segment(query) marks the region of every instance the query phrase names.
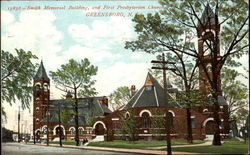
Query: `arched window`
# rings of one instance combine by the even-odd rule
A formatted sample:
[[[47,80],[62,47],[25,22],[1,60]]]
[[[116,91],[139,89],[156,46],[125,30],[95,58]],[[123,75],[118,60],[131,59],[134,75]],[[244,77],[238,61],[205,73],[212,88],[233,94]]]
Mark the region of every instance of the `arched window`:
[[[80,128],[78,130],[79,135],[83,135],[83,130],[84,129]]]
[[[145,112],[143,113],[142,114],[142,128],[150,128],[150,117],[149,113]]]
[[[125,114],[125,119],[129,119],[130,118],[130,114],[131,113],[127,112]]]
[[[208,64],[206,68],[207,68],[207,72],[212,72],[212,65],[210,64]]]
[[[42,132],[44,133],[42,134],[47,134],[47,127],[44,127]]]
[[[69,130],[71,135],[74,135],[75,133],[75,128],[70,128],[70,130]]]
[[[212,31],[208,31],[203,34],[203,39],[206,40],[213,41],[214,39],[214,33]]]
[[[47,91],[48,89],[48,84],[46,83],[43,85],[44,91]]]
[[[36,84],[35,87],[36,90],[40,90],[41,86],[40,84]]]
[[[174,126],[173,121],[173,114],[170,112],[169,111],[167,116],[169,121],[169,124],[172,129],[173,128],[173,124]]]
[[[207,110],[209,109],[204,109],[203,111],[204,113],[209,111]]]

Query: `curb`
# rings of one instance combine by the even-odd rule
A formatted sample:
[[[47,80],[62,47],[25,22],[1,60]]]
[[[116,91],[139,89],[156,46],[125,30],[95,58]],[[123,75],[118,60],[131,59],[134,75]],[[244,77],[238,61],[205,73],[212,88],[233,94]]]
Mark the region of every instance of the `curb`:
[[[87,146],[83,146],[65,145],[61,146],[57,144],[51,144],[48,146],[45,144],[38,144],[28,143],[25,145],[33,145],[42,146],[53,147],[66,148],[77,149],[88,150],[105,151],[115,152],[126,153],[140,154],[157,155],[163,155],[167,154],[167,151],[156,150],[136,149],[117,148],[101,147]],[[181,155],[188,154],[194,154],[205,155],[210,153],[201,153],[183,152],[172,152],[172,154],[177,154]],[[24,143],[19,143],[22,144],[26,144]]]

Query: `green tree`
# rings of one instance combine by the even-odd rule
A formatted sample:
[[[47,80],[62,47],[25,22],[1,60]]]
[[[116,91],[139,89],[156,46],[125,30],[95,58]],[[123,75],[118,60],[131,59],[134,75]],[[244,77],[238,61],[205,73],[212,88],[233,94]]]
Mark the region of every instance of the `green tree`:
[[[12,134],[13,132],[9,130],[4,127],[2,129],[1,135],[2,135],[1,139],[2,137],[2,142],[12,142],[13,141]]]
[[[66,124],[72,117],[73,115],[74,117],[74,112],[69,109],[59,106],[61,107],[57,107],[59,108],[55,110],[57,111],[56,115],[55,115],[58,120],[60,125],[62,124]],[[61,140],[62,136],[61,138],[62,134],[61,136],[62,133],[60,133],[60,145],[62,146]],[[66,100],[70,103],[74,103],[68,99]],[[67,132],[64,133],[66,134],[65,137],[67,137]],[[62,132],[61,130],[60,132]]]
[[[193,100],[193,94],[192,90],[196,89],[198,77],[197,70],[197,62],[196,64],[192,57],[182,54],[179,53],[174,50],[173,49],[173,53],[167,53],[166,58],[167,60],[171,60],[171,61],[176,63],[174,64],[170,67],[176,70],[171,70],[171,71],[169,75],[170,76],[176,80],[173,81],[174,85],[175,85],[183,91],[181,97],[180,95],[178,99],[185,100],[185,104],[183,104],[184,108],[186,108],[187,128],[187,141],[190,143],[194,142],[193,141],[192,133],[191,120],[191,109],[192,105],[190,104],[197,104],[197,100],[196,102],[192,102]],[[158,60],[162,60],[161,55],[158,55],[157,58]],[[159,74],[159,72],[155,72],[155,74]],[[197,96],[201,96],[198,94],[197,92]],[[183,39],[186,40],[188,39]]]
[[[29,51],[25,51],[21,49],[15,49],[15,53],[13,54],[9,52],[2,50],[1,53],[1,85],[0,83],[1,91],[1,102],[7,102],[11,105],[17,101],[17,100],[21,101],[22,107],[23,109],[28,108],[29,108],[33,90],[32,86],[32,82],[35,71],[37,64],[33,64],[32,61],[38,58]],[[1,107],[2,113],[2,114],[6,114],[5,113]]]
[[[124,106],[129,101],[131,97],[130,95],[130,91],[129,87],[125,86],[120,86],[122,87],[119,87],[113,92],[109,95],[110,99],[111,107],[112,105],[113,110],[115,110],[121,107],[122,106]]]
[[[231,117],[234,121],[235,119],[237,123],[241,125],[246,125],[243,123],[247,123],[245,122],[247,117],[249,114],[249,110],[245,108],[241,108],[239,109],[235,112],[235,113],[231,115]]]
[[[120,114],[121,125],[121,129],[122,129],[124,135],[126,136],[123,137],[127,137],[126,135],[128,135],[129,141],[133,141],[137,140],[138,136],[138,131],[137,131],[138,129],[136,121],[135,115],[133,110],[130,110],[126,111]]]
[[[166,127],[166,120],[164,118],[164,111],[154,110],[152,110],[152,114],[155,116],[151,118],[151,123],[150,134],[151,132],[153,136],[154,136],[159,140],[163,140],[163,136],[160,136],[165,133]]]
[[[237,111],[241,111],[243,112],[246,107],[248,104],[248,89],[246,85],[244,84],[239,80],[236,79],[242,75],[234,69],[226,68],[227,67],[223,68],[221,76],[222,78],[222,86],[225,98],[228,103],[229,107],[229,117],[237,120],[238,123],[241,118],[240,118],[241,115],[238,114],[242,113]],[[246,118],[246,115],[243,115],[243,117],[245,116]],[[237,116],[239,116],[239,117],[238,119]],[[231,116],[234,115],[234,117]]]
[[[96,94],[95,88],[93,88],[93,86],[95,82],[96,81],[92,79],[92,76],[96,75],[98,69],[97,67],[90,64],[89,60],[86,58],[78,62],[73,59],[70,59],[68,63],[60,66],[62,67],[55,72],[51,71],[50,75],[55,83],[57,88],[65,92],[71,91],[73,94],[73,98],[74,104],[73,102],[74,111],[75,117],[74,115],[75,121],[75,130],[76,128],[75,137],[76,144],[78,147],[79,143],[79,135],[78,131],[79,123],[78,118],[79,120],[78,107],[78,98],[81,97],[87,97],[92,96]]]
[[[219,106],[217,98],[220,92],[218,88],[218,81],[221,70],[227,60],[231,57],[240,57],[248,52],[248,36],[249,30],[247,25],[249,17],[246,13],[248,9],[248,5],[243,1],[237,1],[233,0],[229,1],[221,1],[215,0],[203,1],[195,0],[177,1],[161,0],[160,3],[165,7],[160,13],[148,14],[146,17],[141,14],[136,14],[133,20],[136,23],[135,30],[139,35],[136,41],[126,42],[125,48],[129,48],[133,50],[142,50],[149,53],[154,53],[162,51],[176,52],[187,55],[192,56],[201,67],[205,74],[211,89],[214,105],[214,118],[216,125],[213,144],[216,145],[221,145],[220,132],[219,127],[220,123],[219,114]],[[214,28],[213,39],[202,38],[204,45],[203,55],[200,54],[195,45],[193,40],[197,37],[197,31],[203,29],[207,29],[211,35]],[[212,6],[214,13],[211,13],[205,21],[200,18],[206,7]],[[208,73],[206,66],[207,62],[204,61],[204,56],[207,52],[211,59],[211,77]],[[186,35],[188,37],[188,41],[183,41]],[[233,11],[239,7],[238,11]]]

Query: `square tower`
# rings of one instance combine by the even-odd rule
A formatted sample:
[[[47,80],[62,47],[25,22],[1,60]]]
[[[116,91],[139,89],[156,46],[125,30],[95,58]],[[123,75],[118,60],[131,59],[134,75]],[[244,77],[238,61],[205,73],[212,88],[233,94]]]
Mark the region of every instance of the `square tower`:
[[[34,80],[33,85],[34,90],[33,91],[33,134],[39,137],[40,133],[38,129],[41,127],[40,122],[43,118],[47,117],[48,106],[50,98],[50,80],[47,75],[42,61],[41,62],[39,68],[36,74],[33,79]]]
[[[207,4],[197,25],[198,45],[198,53],[199,59],[202,62],[198,62],[199,72],[199,89],[205,96],[209,96],[211,93],[211,88],[209,80],[213,81],[213,75],[213,71],[215,71],[214,73],[218,73],[217,76],[216,80],[217,86],[216,85],[218,92],[219,90],[219,95],[222,95],[221,90],[221,84],[220,73],[219,69],[221,64],[217,63],[219,61],[214,61],[215,59],[219,60],[221,58],[220,53],[220,41],[218,35],[220,31],[220,26],[218,20],[218,16],[212,11],[211,7]]]

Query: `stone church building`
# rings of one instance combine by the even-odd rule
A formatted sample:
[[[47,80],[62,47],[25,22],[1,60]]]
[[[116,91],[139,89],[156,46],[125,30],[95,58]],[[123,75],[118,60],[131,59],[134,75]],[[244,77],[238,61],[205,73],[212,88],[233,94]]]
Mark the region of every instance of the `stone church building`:
[[[132,96],[126,105],[113,112],[108,107],[108,100],[106,96],[83,98],[79,98],[79,135],[80,139],[93,139],[97,137],[101,137],[106,140],[115,139],[128,139],[129,135],[124,131],[123,126],[125,120],[129,118],[133,118],[136,135],[136,140],[151,140],[155,139],[162,140],[166,138],[165,130],[166,114],[170,117],[171,133],[172,139],[181,139],[186,138],[187,134],[186,111],[184,103],[178,100],[182,92],[172,87],[169,82],[167,95],[168,97],[168,112],[164,97],[164,90],[161,84],[148,72],[144,85],[139,89],[135,91],[135,86],[131,87],[131,92]],[[58,110],[67,109],[73,112],[73,107],[70,103],[71,94],[66,94],[64,99],[50,100],[50,80],[46,73],[42,61],[34,79],[34,115],[33,120],[36,139],[45,139],[47,136],[47,125],[49,128],[49,140],[57,139],[61,131],[64,139],[74,139],[75,131],[75,124],[73,116],[66,122],[62,122],[59,128]],[[202,139],[211,138],[214,133],[214,128],[213,107],[208,100],[206,105],[192,107],[191,112],[192,131],[194,139]],[[201,17],[201,27],[197,30],[198,36],[198,51],[204,58],[209,76],[211,71],[210,56],[203,52],[204,41],[207,39],[214,39],[215,31],[214,23],[215,17],[211,8],[207,5]],[[221,122],[220,128],[222,136],[228,136],[229,131],[228,112],[228,106],[221,93],[218,99],[220,107],[219,115]],[[204,95],[209,97],[207,78],[199,65],[199,91]],[[219,75],[218,82],[218,89],[221,90],[221,81]],[[215,45],[218,49],[220,45]]]

